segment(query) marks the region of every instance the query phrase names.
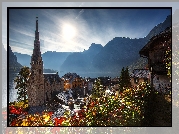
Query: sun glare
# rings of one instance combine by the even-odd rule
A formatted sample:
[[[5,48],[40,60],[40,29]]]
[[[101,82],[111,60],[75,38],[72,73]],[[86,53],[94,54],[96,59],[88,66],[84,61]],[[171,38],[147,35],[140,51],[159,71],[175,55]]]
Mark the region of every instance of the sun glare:
[[[76,30],[74,26],[73,28],[73,26],[69,24],[65,24],[63,27],[63,37],[68,40],[74,38],[76,34]]]

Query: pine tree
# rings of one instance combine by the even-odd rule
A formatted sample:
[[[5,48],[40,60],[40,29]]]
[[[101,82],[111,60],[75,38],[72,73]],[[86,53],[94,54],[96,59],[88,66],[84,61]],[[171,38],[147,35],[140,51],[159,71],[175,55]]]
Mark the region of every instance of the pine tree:
[[[125,75],[124,77],[125,74],[124,73],[125,71],[123,66],[121,73],[119,83],[120,88],[120,92],[124,91],[123,90],[124,85],[124,81],[125,77],[124,79]]]
[[[125,70],[123,66],[121,73],[119,82],[120,88],[120,92],[122,92],[124,87],[125,88],[132,86],[131,85],[130,78],[128,68],[127,66]]]
[[[125,87],[131,87],[130,77],[128,67],[126,67],[126,69],[124,73],[125,79]]]
[[[18,96],[17,100],[19,101],[23,101],[25,104],[27,100],[27,84],[30,72],[29,67],[25,67],[27,66],[23,67],[22,67],[20,71],[16,77],[14,81],[16,84],[16,85],[15,89],[19,89],[18,90],[17,92]]]
[[[101,85],[101,80],[100,79],[96,79],[95,84],[94,82],[94,86],[92,90],[92,95],[94,98],[98,98],[102,95],[104,91],[103,90],[103,85]]]

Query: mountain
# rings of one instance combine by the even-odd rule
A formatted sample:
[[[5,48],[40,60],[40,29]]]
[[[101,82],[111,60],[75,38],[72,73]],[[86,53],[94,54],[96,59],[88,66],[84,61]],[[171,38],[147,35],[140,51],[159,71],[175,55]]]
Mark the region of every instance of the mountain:
[[[133,39],[123,37],[118,37],[114,38],[105,45],[101,52],[96,55],[93,61],[93,65],[96,69],[98,71],[105,72],[114,72],[118,73],[123,68],[121,67],[132,66],[131,69],[137,67],[138,69],[138,67],[142,68],[146,64],[146,60],[140,58],[139,53],[140,49],[149,41],[151,37],[158,34],[166,29],[166,28],[171,26],[171,15],[169,16],[167,16],[166,20],[162,23],[159,24],[153,28],[145,38]],[[112,73],[110,74],[113,75]]]
[[[145,38],[148,42],[153,36],[154,36],[165,30],[166,28],[171,27],[171,15],[169,15],[164,22],[159,24],[153,28]],[[130,73],[135,69],[143,69],[147,67],[148,62],[147,58],[143,58],[141,57],[139,58],[132,63],[129,67],[129,71]]]
[[[82,74],[86,72],[91,72],[93,70],[92,63],[93,58],[94,60],[95,55],[99,53],[102,49],[104,47],[100,44],[98,44],[92,43],[88,50],[84,50],[83,52],[75,52],[69,55],[62,65],[61,67],[61,71],[65,73],[70,72],[74,72]]]
[[[17,60],[21,65],[25,66],[30,67],[30,62],[31,58],[30,55],[18,53],[16,52],[14,52],[15,56],[16,54]]]
[[[57,70],[49,69],[45,69],[44,67],[43,72],[44,73],[54,73],[59,72]]]
[[[57,72],[54,70],[58,70],[57,71],[61,68],[60,67],[65,60],[71,52],[56,52],[48,51],[44,53],[43,52],[42,56],[44,67],[45,68],[47,69],[44,69],[44,72],[46,73]],[[31,57],[30,55],[18,53],[16,52],[13,53],[17,56],[17,61],[23,65],[23,66],[27,66],[30,67]]]
[[[139,58],[129,66],[128,65],[129,73],[132,73],[134,69],[144,69],[148,67],[148,62],[147,58],[139,57],[141,58]]]
[[[158,34],[166,29],[166,28],[171,26],[171,16],[168,16],[165,21],[159,24],[152,29],[146,37],[137,39],[134,39],[122,37],[116,37],[114,38],[110,41],[103,47],[102,45],[93,43],[89,48],[88,50],[84,50],[83,52],[53,52],[49,51],[43,54],[42,55],[43,60],[44,64],[44,68],[47,68],[59,71],[59,75],[63,75],[68,72],[74,72],[84,77],[86,76],[93,77],[104,76],[108,76],[115,77],[120,75],[120,70],[121,72],[122,67],[130,66],[131,70],[137,67],[144,67],[146,61],[143,61],[140,57],[139,52],[147,43],[153,36]],[[15,53],[17,57],[17,60],[23,65],[30,65],[30,56]]]
[[[92,63],[94,67],[103,72],[111,72],[109,71],[116,72],[121,72],[119,71],[123,68],[121,67],[129,66],[131,63],[139,58],[139,54],[138,53],[141,48],[147,43],[147,40],[143,38],[137,39],[133,39],[122,37],[115,37],[104,46],[103,50],[98,53],[94,58]]]
[[[59,72],[60,68],[60,67],[66,59],[72,52],[58,52],[52,51],[54,52],[50,51],[48,51],[44,53],[43,52],[42,56],[44,67],[49,69],[58,70]]]
[[[12,51],[10,45],[9,47],[9,72],[12,73],[18,73],[20,70],[22,66],[21,64],[17,62],[17,57],[16,56]]]
[[[154,36],[165,30],[166,28],[171,26],[172,25],[172,21],[170,20],[172,20],[172,16],[171,15],[167,16],[166,20],[162,23],[159,24],[152,29],[146,37],[148,41],[149,40]]]
[[[85,75],[89,74],[90,76],[92,75],[96,77],[100,75],[104,76],[108,75],[114,77],[119,74],[122,68],[123,67],[130,66],[131,70],[132,69],[136,67],[141,67],[141,68],[145,67],[146,63],[146,59],[141,59],[139,53],[139,52],[147,43],[150,39],[153,36],[158,34],[166,29],[166,28],[171,26],[171,15],[167,16],[166,20],[163,22],[154,27],[145,38],[134,39],[122,37],[116,37],[114,38],[106,44],[103,48],[101,46],[100,50],[96,49],[92,44],[88,50],[81,53],[73,53],[67,57],[67,58],[63,64],[62,63],[61,69],[63,69],[63,71],[68,71],[75,72],[81,75]],[[93,53],[94,50],[94,55]]]

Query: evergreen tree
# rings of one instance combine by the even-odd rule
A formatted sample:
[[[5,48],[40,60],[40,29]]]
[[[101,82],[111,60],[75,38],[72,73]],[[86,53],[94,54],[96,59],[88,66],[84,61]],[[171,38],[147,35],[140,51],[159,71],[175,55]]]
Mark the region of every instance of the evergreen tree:
[[[96,79],[95,84],[94,82],[94,86],[92,90],[92,95],[94,98],[98,98],[102,95],[104,91],[103,90],[103,85],[101,85],[101,80],[100,79]]]
[[[124,77],[125,74],[124,73],[125,71],[123,66],[121,73],[119,82],[120,92],[124,91],[123,90],[124,85],[124,81],[125,77],[124,79],[125,75]]]
[[[127,88],[131,86],[130,78],[129,73],[128,67],[127,66],[125,70],[123,66],[121,73],[119,83],[120,88],[120,92],[124,91],[123,90],[123,88]]]
[[[131,87],[130,77],[128,67],[127,65],[125,72],[124,71],[125,81],[125,87]]]
[[[27,97],[27,84],[30,72],[29,67],[25,67],[27,66],[23,67],[22,67],[20,71],[16,77],[14,81],[16,84],[15,89],[19,89],[18,90],[17,92],[18,96],[17,100],[20,101],[24,101],[22,102],[26,103]]]

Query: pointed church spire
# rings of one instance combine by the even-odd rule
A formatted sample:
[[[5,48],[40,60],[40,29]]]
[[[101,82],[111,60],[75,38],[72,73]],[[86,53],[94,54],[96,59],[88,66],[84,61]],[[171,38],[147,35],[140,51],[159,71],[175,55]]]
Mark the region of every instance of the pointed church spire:
[[[38,33],[38,17],[36,17],[36,30]]]
[[[39,40],[39,36],[38,27],[38,17],[36,17],[36,27],[35,36],[35,40]]]
[[[35,62],[34,63],[38,61],[38,58],[42,59],[41,58],[40,45],[39,35],[38,26],[38,17],[36,17],[36,27],[35,34],[34,47],[32,57],[31,62]]]

